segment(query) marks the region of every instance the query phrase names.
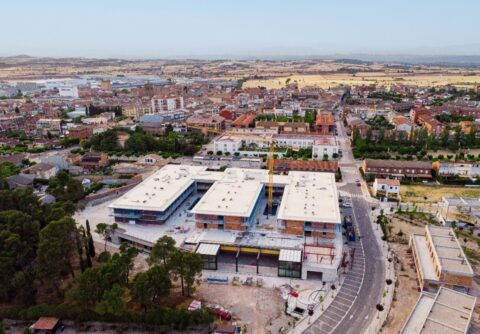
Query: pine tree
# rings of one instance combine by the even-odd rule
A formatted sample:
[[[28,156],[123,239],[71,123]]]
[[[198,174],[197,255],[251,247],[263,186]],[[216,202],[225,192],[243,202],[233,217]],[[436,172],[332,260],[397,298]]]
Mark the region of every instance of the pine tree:
[[[89,249],[88,239],[85,232],[85,229],[82,228],[81,230],[83,243],[83,247],[85,248],[86,258],[86,268],[90,268],[92,267],[92,263],[90,254]]]

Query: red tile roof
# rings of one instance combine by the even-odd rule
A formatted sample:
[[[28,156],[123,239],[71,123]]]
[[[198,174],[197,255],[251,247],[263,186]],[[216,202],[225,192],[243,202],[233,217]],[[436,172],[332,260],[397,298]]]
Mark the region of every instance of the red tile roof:
[[[52,331],[57,325],[59,321],[59,319],[54,317],[40,317],[35,323],[32,327],[36,330]]]

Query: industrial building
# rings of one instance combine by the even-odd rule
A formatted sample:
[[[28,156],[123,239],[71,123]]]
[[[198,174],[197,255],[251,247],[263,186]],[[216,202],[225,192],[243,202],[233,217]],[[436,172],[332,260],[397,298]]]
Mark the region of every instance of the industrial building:
[[[296,278],[315,278],[327,281],[335,280],[341,263],[344,258],[341,219],[334,173],[325,173],[292,171],[285,175],[273,175],[273,200],[271,208],[266,195],[270,180],[268,171],[258,169],[228,168],[224,171],[212,171],[203,166],[166,165],[110,205],[114,219],[121,226],[112,239],[118,242],[127,241],[148,252],[156,240],[163,235],[169,235],[176,240],[178,246],[189,249],[203,255],[206,270],[251,271],[262,274],[284,276]]]

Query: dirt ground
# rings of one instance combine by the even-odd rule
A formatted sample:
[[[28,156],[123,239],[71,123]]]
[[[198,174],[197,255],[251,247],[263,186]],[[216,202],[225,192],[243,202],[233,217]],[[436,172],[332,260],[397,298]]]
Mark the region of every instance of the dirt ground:
[[[408,240],[409,236],[413,234],[423,234],[425,230],[423,226],[417,226],[396,218],[392,216],[389,216],[391,223],[392,228],[391,233],[392,235],[396,235],[400,230],[402,231],[405,239]]]
[[[402,201],[407,202],[436,202],[441,201],[443,196],[475,197],[480,197],[480,188],[468,188],[460,186],[458,187],[430,186],[418,185],[401,185],[401,191]],[[427,197],[427,200],[424,198]]]
[[[239,322],[247,326],[247,333],[263,334],[274,333],[278,333],[280,327],[288,328],[288,322],[293,322],[293,318],[288,316],[283,312],[284,302],[278,289],[252,287],[225,285],[216,285],[203,282],[197,289],[196,296],[211,303],[218,304],[232,311],[234,316],[238,318]]]
[[[400,244],[392,244],[390,245],[397,255],[399,262],[395,264],[396,272],[398,279],[396,285],[395,296],[387,320],[385,324],[383,333],[388,334],[398,334],[418,299],[420,295],[416,278],[416,274],[414,270],[414,265],[411,259],[411,255],[407,253],[408,245]]]

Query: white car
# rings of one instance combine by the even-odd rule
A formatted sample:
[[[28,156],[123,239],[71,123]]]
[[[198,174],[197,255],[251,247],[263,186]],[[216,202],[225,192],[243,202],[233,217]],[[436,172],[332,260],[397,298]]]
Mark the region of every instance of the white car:
[[[352,203],[350,202],[344,202],[343,205],[343,207],[350,208],[352,207]]]

